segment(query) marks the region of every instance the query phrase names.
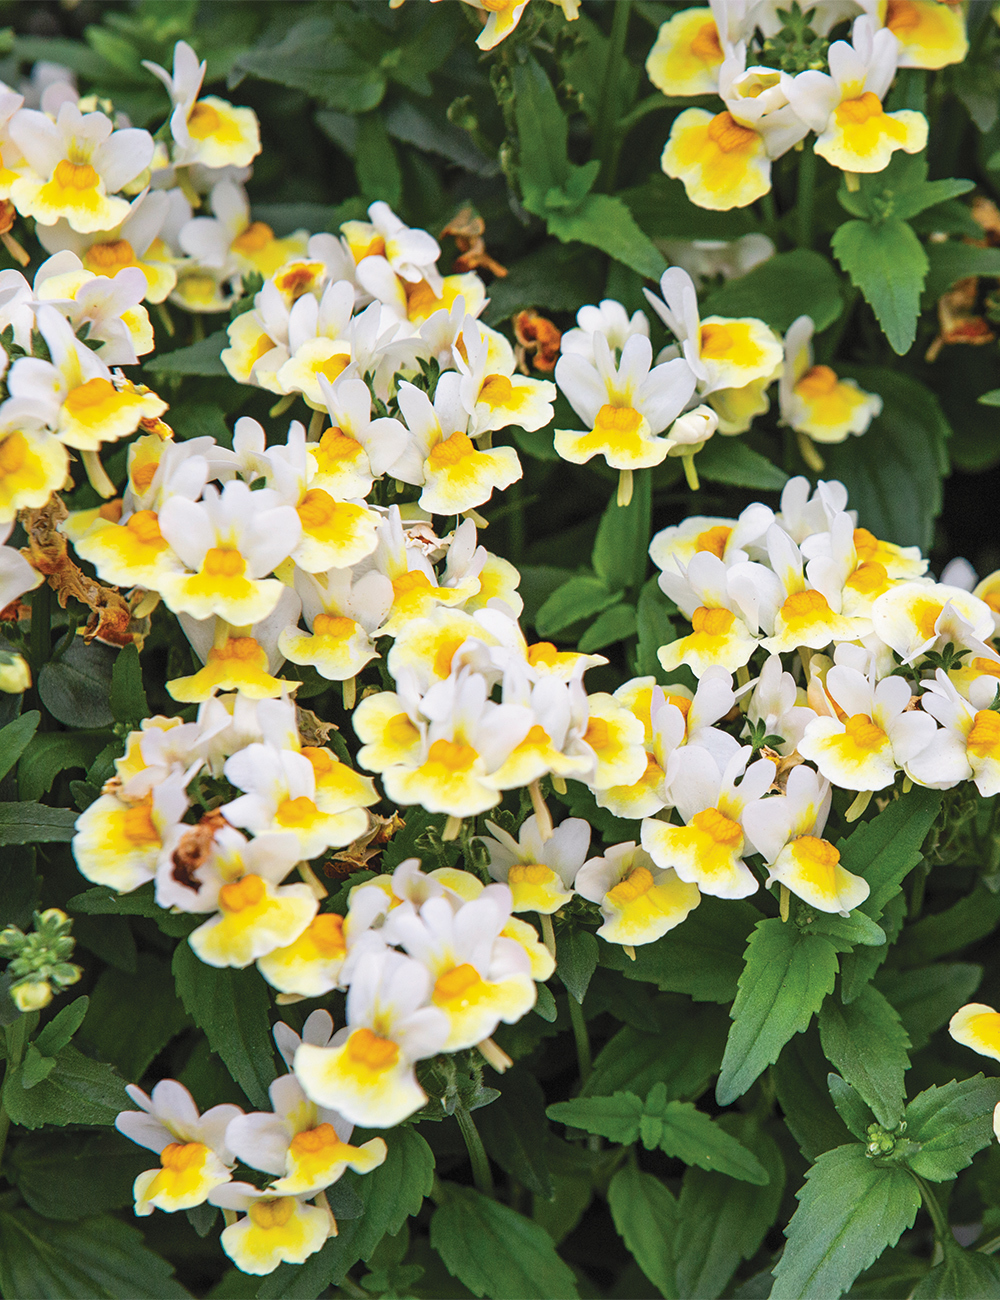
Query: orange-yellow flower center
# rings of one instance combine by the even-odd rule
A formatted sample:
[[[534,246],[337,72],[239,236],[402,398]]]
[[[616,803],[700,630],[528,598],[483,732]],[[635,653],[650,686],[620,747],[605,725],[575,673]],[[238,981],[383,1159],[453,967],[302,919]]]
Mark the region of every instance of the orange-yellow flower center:
[[[189,1143],[183,1144],[174,1142],[164,1147],[160,1155],[161,1164],[163,1168],[179,1172],[188,1169],[197,1164],[203,1159],[206,1148],[202,1143]]]
[[[883,590],[888,585],[888,577],[886,569],[882,564],[875,561],[868,561],[859,565],[849,577],[845,585],[861,593],[877,592]]]
[[[885,18],[885,26],[898,35],[912,31],[919,27],[921,23],[920,13],[916,5],[910,0],[888,0]]]
[[[694,815],[690,821],[697,829],[711,838],[716,844],[732,848],[736,847],[743,841],[743,832],[740,825],[723,814],[716,808],[708,808]]]
[[[456,431],[447,438],[436,444],[429,453],[428,460],[433,469],[440,470],[455,466],[462,460],[475,453],[475,448],[466,433]]]
[[[222,645],[210,648],[208,656],[209,661],[235,661],[246,663],[257,661],[266,668],[266,653],[254,637],[228,637]]]
[[[795,386],[797,392],[809,398],[819,398],[829,395],[836,387],[839,381],[836,372],[827,365],[816,365],[804,373]]]
[[[206,553],[203,565],[203,571],[208,575],[219,578],[229,578],[241,576],[245,572],[246,564],[245,559],[239,551],[234,549],[214,547]]]
[[[793,593],[787,597],[782,606],[781,613],[787,622],[793,623],[812,620],[830,613],[830,606],[825,596],[814,588]]]
[[[976,713],[973,726],[969,733],[966,747],[979,757],[985,757],[991,754],[1000,743],[1000,713],[990,710],[983,710]]]
[[[85,267],[96,274],[115,276],[118,270],[135,265],[136,259],[133,247],[128,240],[119,239],[103,243],[96,243],[85,252],[82,259]]]
[[[437,764],[453,772],[463,771],[472,767],[477,757],[477,753],[472,747],[442,738],[432,744],[428,753],[428,762]]]
[[[610,730],[606,721],[598,716],[590,719],[584,737],[585,742],[597,751],[608,747],[610,739]]]
[[[223,911],[235,913],[259,905],[265,896],[266,890],[265,883],[259,875],[248,874],[236,881],[222,886],[219,892],[219,903]]]
[[[509,403],[513,395],[513,387],[509,378],[498,374],[492,374],[487,376],[480,390],[478,401],[496,407]]]
[[[56,166],[54,176],[58,185],[65,189],[71,188],[82,191],[96,187],[99,183],[100,178],[96,170],[88,163],[76,164],[64,158]]]
[[[409,746],[419,739],[419,732],[410,719],[405,713],[400,713],[391,717],[385,726],[385,737],[388,743],[397,746]]]
[[[306,824],[312,820],[317,810],[314,802],[306,796],[300,796],[294,799],[285,799],[279,804],[276,814],[276,820],[286,826],[290,826]]]
[[[231,246],[234,251],[248,254],[259,253],[274,239],[274,233],[272,228],[264,222],[255,221],[250,223],[244,231],[235,238]]]
[[[122,833],[129,842],[136,845],[149,844],[159,844],[160,836],[152,819],[151,810],[151,796],[147,796],[145,800],[126,809],[122,818]]]
[[[843,101],[836,110],[838,121],[861,125],[882,112],[882,105],[877,95],[870,91],[866,91],[859,97]]]
[[[508,884],[518,884],[543,885],[548,882],[552,874],[551,869],[541,864],[514,864],[508,872]]]
[[[465,996],[470,990],[480,982],[480,976],[474,967],[468,963],[464,963],[442,974],[437,980],[434,987],[433,998],[435,1002],[458,1000]]]
[[[316,616],[313,625],[313,636],[327,636],[336,639],[341,639],[352,634],[356,626],[355,621],[346,617],[321,613]]]
[[[150,510],[137,511],[130,517],[125,526],[133,533],[140,542],[148,545],[163,540],[159,526],[157,513]]]
[[[222,119],[216,108],[200,100],[192,108],[187,121],[188,132],[194,139],[205,139],[218,131],[222,123]]]
[[[312,1129],[306,1130],[298,1133],[291,1139],[289,1150],[293,1157],[299,1158],[303,1155],[314,1155],[331,1151],[341,1144],[336,1132],[330,1123],[325,1122]]]
[[[22,468],[27,457],[28,449],[27,441],[21,433],[14,432],[4,439],[0,445],[0,476],[12,475]]]
[[[849,717],[845,723],[845,732],[857,748],[864,751],[873,752],[881,747],[886,738],[886,733],[867,715],[858,713]]]
[[[749,148],[755,144],[757,137],[756,132],[738,123],[727,110],[712,118],[707,129],[708,136],[720,150],[726,153]]]
[[[137,465],[133,465],[128,473],[135,491],[140,494],[144,493],[150,486],[160,463],[154,459]]]
[[[604,900],[616,906],[623,907],[651,890],[654,884],[654,879],[648,868],[641,866],[632,869],[628,874],[625,879],[608,891]]]
[[[692,626],[695,633],[713,637],[719,637],[727,635],[730,631],[735,621],[735,616],[731,611],[721,608],[698,607],[692,614]]]
[[[722,62],[724,56],[717,27],[714,21],[709,21],[700,27],[691,41],[690,48],[692,54],[698,59],[706,63],[713,64]]]
[[[255,1226],[266,1231],[273,1228],[285,1226],[293,1215],[297,1203],[294,1197],[279,1198],[256,1201],[249,1206],[248,1213],[249,1217]]]
[[[336,514],[336,503],[329,493],[322,489],[309,489],[296,509],[305,531],[312,530],[328,526]]]
[[[731,527],[723,525],[716,525],[698,535],[695,548],[697,552],[710,552],[722,560],[729,538],[733,531]]]
[[[338,426],[333,426],[324,432],[314,453],[321,469],[331,469],[330,462],[355,457],[361,446]]]
[[[631,407],[623,407],[604,403],[599,410],[595,419],[594,431],[610,436],[621,435],[635,435],[643,424],[643,417],[640,412]]]
[[[375,1071],[388,1069],[395,1065],[399,1057],[399,1047],[393,1042],[377,1035],[367,1028],[360,1028],[351,1035],[347,1045],[347,1053],[352,1060]]]
[[[70,391],[65,400],[64,406],[73,415],[85,414],[107,403],[118,395],[109,380],[96,376]]]
[[[346,944],[343,934],[343,917],[336,913],[323,913],[315,917],[307,931],[308,936],[319,955],[325,958],[333,958],[343,955],[346,950]]]

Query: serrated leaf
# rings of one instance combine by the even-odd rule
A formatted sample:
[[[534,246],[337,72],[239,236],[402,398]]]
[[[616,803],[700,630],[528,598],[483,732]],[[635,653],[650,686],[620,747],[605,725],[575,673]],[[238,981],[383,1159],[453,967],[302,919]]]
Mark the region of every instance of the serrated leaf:
[[[149,708],[142,682],[142,670],[137,646],[133,643],[125,647],[119,653],[113,666],[109,703],[115,720],[120,723],[137,723],[149,715]]]
[[[368,112],[379,104],[385,92],[386,78],[380,67],[371,66],[370,58],[385,53],[385,34],[351,7],[338,5],[317,16],[306,17],[288,29],[281,41],[275,43],[270,32],[262,44],[239,55],[233,72],[249,73],[262,79],[303,91],[330,107],[350,113]]]
[[[786,1124],[807,1159],[812,1162],[822,1153],[850,1142],[851,1134],[834,1106],[828,1085],[829,1065],[822,1051],[817,1026],[811,1025],[804,1033],[796,1036],[786,1045],[771,1072],[778,1100],[781,1106]]]
[[[614,606],[600,614],[597,618],[581,635],[578,642],[578,650],[583,653],[597,652],[627,639],[635,634],[637,625],[636,608],[630,604],[621,604]]]
[[[758,317],[783,334],[800,315],[807,314],[813,319],[817,332],[824,330],[838,318],[843,308],[839,278],[827,258],[815,251],[799,249],[773,255],[740,277],[732,279],[708,295],[700,309],[702,318],[713,315],[729,317]]]
[[[1000,277],[1000,249],[978,247],[956,240],[928,244],[929,270],[925,287],[925,294],[928,302],[935,302],[959,280],[970,277]]]
[[[13,1122],[32,1129],[47,1125],[112,1125],[119,1112],[130,1105],[124,1081],[108,1064],[93,1061],[68,1044],[56,1054],[56,1067],[47,1077],[30,1089],[23,1088],[20,1070],[8,1071],[3,1086],[3,1106]]]
[[[73,1134],[72,1142],[63,1134],[39,1132],[24,1135],[11,1149],[6,1167],[28,1205],[48,1219],[75,1220],[104,1211],[132,1205],[132,1186],[136,1177],[155,1162],[146,1151],[114,1131]]]
[[[0,1210],[0,1293],[10,1297],[71,1297],[75,1300],[100,1300],[128,1296],[130,1300],[172,1300],[191,1294],[173,1278],[173,1267],[144,1245],[141,1231],[106,1214],[69,1224],[44,1219],[26,1207]]]
[[[787,1039],[805,1029],[834,986],[838,965],[836,950],[823,936],[805,934],[773,917],[757,924],[747,947],[745,965],[731,1014],[733,1019],[715,1095],[720,1105],[728,1105],[747,1090],[765,1068],[776,1060]]]
[[[25,1090],[29,1090],[45,1079],[54,1069],[57,1063],[54,1056],[43,1056],[34,1043],[29,1043],[21,1066],[21,1085]]]
[[[199,961],[186,941],[176,947],[172,964],[177,991],[187,1011],[206,1034],[213,1050],[220,1055],[233,1077],[254,1105],[262,1108],[268,1105],[268,1087],[275,1077],[269,1018],[270,1003],[265,982],[255,969],[214,968]]]
[[[221,359],[221,352],[229,346],[229,339],[225,331],[217,331],[188,346],[157,354],[145,362],[145,369],[158,374],[187,376],[228,377],[228,373]]]
[[[678,1294],[712,1300],[722,1293],[741,1259],[752,1259],[779,1212],[785,1181],[784,1163],[775,1140],[746,1117],[729,1114],[719,1118],[717,1125],[732,1133],[747,1148],[753,1151],[770,1177],[763,1189],[719,1174],[692,1168],[685,1172],[678,1206],[679,1214],[676,1241]]]
[[[37,710],[32,710],[19,716],[0,730],[0,781],[10,771],[19,760],[35,734],[41,715]]]
[[[663,1127],[659,1142],[661,1148],[667,1155],[706,1170],[716,1171],[759,1186],[766,1185],[769,1177],[767,1171],[757,1158],[737,1140],[689,1102],[672,1101],[667,1104],[662,1116]]]
[[[41,1031],[35,1039],[35,1046],[42,1054],[51,1055],[56,1053],[69,1042],[82,1023],[89,1007],[90,999],[84,996],[78,998],[60,1010],[56,1015]]]
[[[581,619],[589,618],[621,600],[622,592],[612,591],[596,576],[578,575],[570,579],[559,587],[547,598],[538,611],[535,620],[536,630],[543,636],[554,635]]]
[[[550,189],[563,187],[569,176],[569,165],[567,157],[567,120],[559,106],[552,84],[537,61],[531,56],[512,67],[513,104],[519,139],[519,177],[524,205],[539,216],[544,214],[544,198]]]
[[[549,1300],[554,1297],[576,1300],[578,1293],[573,1273],[557,1254],[553,1242],[544,1229],[505,1205],[487,1198],[471,1188],[448,1185],[448,1199],[434,1211],[430,1226],[430,1243],[443,1260],[449,1272],[478,1297],[489,1295],[490,1300]]]
[[[639,1134],[640,1121],[644,1108],[641,1099],[630,1092],[617,1092],[611,1097],[581,1097],[550,1105],[545,1112],[548,1118],[556,1122],[602,1136],[625,1146],[635,1142]]]
[[[933,1033],[946,1024],[956,1011],[971,1000],[983,977],[983,966],[967,963],[937,963],[926,968],[903,971],[885,971],[878,976],[877,985],[896,1009],[915,1049],[925,1046]]]
[[[569,994],[582,1004],[591,979],[598,963],[598,941],[591,931],[568,925],[559,929],[556,950],[556,970]]]
[[[677,1300],[680,1294],[676,1286],[674,1248],[678,1217],[677,1201],[659,1179],[629,1164],[616,1172],[608,1187],[608,1201],[616,1229],[641,1269],[666,1300]]]
[[[611,591],[639,586],[644,580],[649,566],[648,551],[651,522],[651,474],[640,473],[635,478],[632,499],[627,507],[618,506],[616,495],[612,495],[602,515],[594,545],[592,559],[594,571]]]
[[[582,1096],[609,1095],[618,1091],[646,1092],[660,1082],[665,1083],[668,1097],[686,1099],[698,1096],[718,1069],[725,1045],[728,1020],[721,1008],[700,1005],[678,998],[663,998],[657,1009],[662,1026],[657,1032],[647,1032],[627,1025],[611,1038],[595,1059],[593,1070],[580,1092]]]
[[[973,1250],[962,1249],[956,1242],[944,1242],[944,1259],[925,1276],[911,1293],[913,1300],[998,1300],[1000,1296],[1000,1263],[992,1256]]]
[[[949,908],[922,918],[904,931],[896,948],[896,955],[903,965],[922,965],[975,943],[993,932],[1000,923],[1000,894],[996,894],[980,883],[974,890]]]
[[[839,951],[850,951],[855,945],[872,946],[880,946],[886,943],[885,931],[860,910],[857,909],[847,917],[842,917],[837,914],[819,913],[807,922],[801,923],[801,928],[808,933],[822,934],[837,944]]]
[[[831,1097],[838,1113],[853,1135],[861,1141],[867,1141],[868,1126],[873,1122],[874,1116],[857,1091],[838,1074],[830,1073],[827,1081]]]
[[[515,1068],[504,1073],[500,1098],[477,1115],[476,1123],[486,1151],[509,1174],[530,1191],[542,1197],[551,1197],[553,1190],[552,1178],[545,1157],[548,1132],[545,1116],[545,1098],[540,1086],[527,1070]]]
[[[920,1150],[908,1161],[915,1172],[934,1181],[949,1180],[970,1163],[974,1155],[993,1141],[993,1112],[1000,1099],[1000,1081],[977,1074],[971,1078],[952,1082],[941,1087],[933,1086],[918,1095],[906,1109],[907,1138],[920,1144]]]
[[[898,893],[906,876],[921,860],[921,847],[940,811],[942,795],[939,791],[915,788],[907,795],[894,801],[882,812],[857,828],[837,845],[844,868],[863,877],[870,886],[869,896],[858,910],[877,922],[888,900]]]
[[[831,245],[836,258],[872,307],[893,350],[901,356],[908,351],[915,338],[920,296],[928,270],[927,255],[913,231],[904,221],[891,217],[876,225],[857,220],[846,221],[834,234]]]
[[[905,1094],[904,1075],[909,1066],[909,1039],[900,1022],[897,1012],[874,986],[868,984],[853,1002],[846,1006],[831,998],[820,1010],[819,1026],[822,1045],[828,1059],[871,1108],[880,1124],[887,1128],[895,1128],[903,1116]]]
[[[72,809],[51,807],[39,803],[25,802],[0,803],[0,846],[55,842],[67,842],[73,839],[78,813]]]
[[[780,491],[788,480],[788,474],[740,440],[718,436],[712,438],[696,458],[696,467],[700,476],[714,482],[766,491]]]
[[[806,1175],[807,1182],[797,1194],[799,1205],[785,1231],[787,1244],[775,1269],[771,1300],[827,1300],[846,1291],[859,1273],[873,1263],[887,1246],[894,1245],[904,1230],[912,1226],[921,1203],[919,1188],[905,1170],[897,1166],[879,1165],[867,1157],[863,1145],[847,1145],[822,1154]]]
[[[642,231],[621,199],[607,194],[588,194],[573,212],[546,211],[548,231],[564,243],[577,241],[593,246],[645,277],[658,280],[668,265],[656,246]]]
[[[103,730],[95,733],[82,731],[36,733],[21,756],[18,771],[18,791],[23,800],[34,802],[49,791],[56,777],[65,770],[75,768],[86,771],[112,738],[109,732]]]

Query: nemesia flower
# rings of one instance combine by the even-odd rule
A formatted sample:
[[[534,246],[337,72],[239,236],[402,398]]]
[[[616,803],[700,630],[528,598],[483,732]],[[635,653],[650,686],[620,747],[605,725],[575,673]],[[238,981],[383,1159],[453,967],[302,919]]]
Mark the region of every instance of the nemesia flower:
[[[638,310],[630,317],[622,304],[612,299],[604,299],[597,305],[585,305],[579,309],[576,316],[577,328],[563,332],[560,347],[561,353],[582,355],[590,364],[595,364],[593,337],[597,332],[604,336],[612,353],[620,353],[631,336],[637,334],[649,337],[649,323],[645,314]]]
[[[867,882],[839,865],[840,853],[829,841],[821,838],[830,807],[831,791],[829,783],[809,767],[800,764],[789,772],[785,792],[757,801],[744,810],[743,820],[747,834],[768,865],[767,887],[776,881],[786,886],[807,904],[823,912],[847,915],[868,897],[870,888]]]
[[[685,566],[696,553],[707,551],[728,564],[742,558],[748,558],[752,547],[756,559],[763,553],[761,543],[775,516],[769,507],[757,503],[747,507],[737,520],[711,516],[691,516],[678,525],[669,526],[654,535],[649,546],[649,555],[654,564],[661,570],[675,571],[674,558]]]
[[[792,674],[783,670],[780,656],[771,654],[766,660],[755,684],[746,709],[747,724],[764,723],[764,735],[771,737],[770,745],[783,755],[794,753],[806,728],[816,715],[813,709],[804,704],[805,693],[800,691]],[[777,737],[781,738],[780,744],[774,741]]]
[[[753,232],[732,240],[688,240],[674,239],[660,241],[660,245],[669,262],[687,271],[699,288],[719,275],[726,281],[740,277],[773,256],[776,250],[773,241],[765,235]]]
[[[686,566],[674,559],[678,571],[664,570],[658,580],[661,588],[692,623],[692,633],[660,648],[656,654],[665,671],[671,672],[683,663],[698,677],[711,665],[733,672],[747,664],[758,644],[760,596],[775,582],[774,576],[762,566],[748,563],[736,576],[712,551],[698,551]],[[772,592],[772,604],[777,605]]]
[[[681,923],[701,901],[697,885],[682,881],[674,870],[659,868],[647,852],[631,841],[610,847],[604,856],[591,859],[582,866],[576,878],[575,890],[583,897],[600,905],[605,922],[596,933],[607,941],[632,946],[653,942]]]
[[[383,1128],[399,1124],[428,1100],[415,1077],[413,1063],[439,1053],[450,1034],[449,1018],[439,1007],[428,1004],[432,988],[432,977],[426,966],[398,952],[366,953],[358,960],[346,998],[347,1024],[326,1048],[303,1042],[295,1052],[294,1071],[307,1097],[321,1107],[337,1110],[348,1122]]]
[[[969,49],[965,14],[956,6],[940,4],[932,0],[857,0],[862,9],[893,33],[899,43],[897,61],[899,67],[934,69],[965,61]]]
[[[474,439],[514,424],[528,432],[543,428],[552,420],[556,387],[551,382],[522,376],[516,373],[514,352],[505,338],[468,317],[463,326],[460,347],[456,346],[456,362],[461,379],[458,390],[459,400],[469,416],[469,433]]]
[[[906,771],[913,779],[932,788],[948,789],[964,780],[972,779],[983,798],[1000,792],[1000,715],[993,706],[996,699],[997,681],[996,676],[986,675],[975,678],[968,687],[968,699],[964,698],[943,670],[937,668],[934,681],[924,682],[925,690],[921,697],[921,708],[941,724],[941,728],[923,751],[909,760]]]
[[[988,605],[960,588],[920,582],[901,582],[880,595],[872,607],[872,621],[876,634],[907,663],[911,663],[930,650],[940,651],[947,642],[973,649],[976,654],[996,661],[996,652],[984,643],[995,634],[993,616]]]
[[[388,471],[403,451],[407,436],[406,429],[399,421],[384,416],[371,420],[371,395],[364,382],[345,374],[333,385],[322,376],[318,377],[320,390],[332,424],[308,450],[317,467],[310,487],[323,489],[336,498],[362,498],[368,494],[374,481]]]
[[[595,701],[593,720],[589,700],[578,677],[566,682],[551,674],[532,684],[528,673],[513,666],[505,673],[502,697],[505,704],[520,705],[530,709],[534,723],[489,780],[500,789],[523,787],[551,774],[557,778],[606,783],[621,770],[631,774],[639,760],[631,719],[624,711],[619,712],[610,696]],[[605,703],[607,720],[599,716]]]
[[[144,60],[142,64],[164,84],[175,106],[169,121],[175,149],[173,162],[178,166],[199,163],[208,168],[246,167],[260,151],[259,129],[256,116],[250,108],[237,108],[214,96],[198,99],[206,69],[205,61],[199,63],[194,50],[185,41],[177,41],[174,51],[173,76],[154,62]]]
[[[871,632],[871,620],[861,617],[846,617],[841,613],[842,593],[830,579],[829,569],[816,560],[805,564],[799,547],[778,524],[773,524],[766,535],[770,565],[781,585],[780,603],[773,617],[773,633],[761,643],[772,654],[795,650],[800,646],[821,649],[831,642],[852,641]]]
[[[456,910],[446,898],[429,898],[417,911],[408,905],[395,909],[386,921],[386,939],[401,945],[410,956],[425,966],[434,982],[429,1001],[447,1015],[449,1030],[443,1049],[454,1052],[474,1046],[492,1035],[500,1021],[515,1023],[533,1007],[537,995],[526,952],[517,942],[500,936],[511,914],[511,893],[505,885],[489,885],[472,901],[462,903]]]
[[[487,821],[488,837],[480,837],[490,856],[488,867],[492,879],[506,884],[511,890],[513,912],[532,911],[545,915],[555,912],[571,899],[574,880],[586,857],[590,841],[590,825],[579,818],[566,818],[545,841],[539,831],[537,817],[533,815],[522,824],[516,840],[499,826]]]
[[[273,274],[288,261],[307,254],[308,233],[302,230],[280,240],[265,222],[251,220],[249,200],[243,188],[228,180],[222,180],[213,187],[210,198],[213,217],[194,217],[181,228],[178,239],[181,249],[201,266],[229,275],[257,272],[265,278]],[[246,109],[234,111],[253,112]]]
[[[642,845],[659,868],[673,867],[680,879],[697,885],[702,892],[725,898],[743,898],[756,891],[759,883],[742,858],[755,849],[744,830],[743,815],[747,807],[763,797],[776,773],[776,764],[764,758],[751,763],[752,748],[744,747],[730,759],[723,770],[710,752],[700,746],[688,745],[682,751],[683,758],[671,783],[671,797],[686,826],[676,826],[653,818],[642,821]]]
[[[139,267],[123,267],[111,276],[97,275],[85,268],[75,253],[65,250],[48,259],[39,269],[34,279],[34,292],[37,300],[51,302],[66,316],[75,332],[84,332],[88,343],[106,365],[135,365],[139,356],[152,351],[154,346],[153,331],[145,308],[140,305],[147,290],[147,280]]]
[[[233,1182],[213,1192],[211,1202],[229,1211],[238,1210],[247,1211],[243,1217],[223,1229],[219,1240],[223,1249],[244,1273],[259,1275],[271,1273],[281,1262],[300,1264],[322,1247],[334,1228],[334,1222],[328,1208],[307,1204],[304,1196],[275,1196],[268,1190],[260,1190],[246,1182]]]
[[[811,344],[814,327],[811,317],[801,316],[790,326],[785,338],[785,360],[779,383],[779,396],[782,420],[794,430],[822,443],[839,443],[851,434],[862,435],[882,409],[881,396],[865,393],[852,379],[840,379],[828,365],[814,365]]]
[[[646,71],[652,84],[665,95],[674,96],[716,94],[719,86],[719,72],[725,56],[712,10],[707,7],[686,9],[676,13],[659,27],[656,40],[646,60]]]
[[[354,1127],[335,1111],[319,1107],[307,1098],[293,1072],[274,1079],[268,1090],[274,1113],[256,1112],[239,1116],[231,1122],[226,1135],[230,1148],[242,1162],[265,1173],[279,1176],[267,1189],[272,1195],[295,1196],[314,1194],[337,1181],[348,1167],[360,1174],[369,1172],[384,1162],[388,1150],[383,1139],[374,1137],[357,1148],[348,1144]]]
[[[214,1189],[230,1181],[234,1158],[225,1141],[229,1123],[243,1113],[237,1105],[225,1104],[214,1107],[200,1115],[189,1090],[177,1081],[168,1078],[156,1084],[149,1096],[134,1084],[125,1086],[130,1098],[140,1106],[141,1110],[119,1112],[114,1126],[129,1139],[156,1152],[161,1157],[161,1169],[145,1171],[136,1178],[133,1190],[136,1215],[147,1216],[156,1207],[168,1212],[192,1208],[203,1203]]]
[[[948,1028],[950,1036],[957,1042],[985,1056],[1000,1060],[1000,1014],[992,1007],[986,1004],[971,1003],[960,1008],[951,1018]],[[994,1123],[996,1127],[997,1120],[995,1115]]]
[[[184,789],[192,773],[179,773],[162,780],[149,792],[135,798],[121,797],[119,793],[102,794],[76,819],[73,852],[78,869],[85,878],[96,884],[106,885],[120,893],[129,893],[154,877],[161,852],[170,832],[183,816],[189,804]]]
[[[835,41],[828,50],[829,74],[809,69],[793,77],[782,73],[781,88],[798,116],[817,134],[814,151],[840,170],[856,173],[882,172],[897,149],[913,155],[926,147],[928,124],[923,114],[908,109],[886,113],[881,105],[895,74],[899,41],[887,27],[876,31],[872,19],[865,14],[854,21],[851,42]]]
[[[313,665],[319,674],[329,680],[344,681],[354,677],[368,662],[379,656],[371,637],[378,631],[392,603],[392,584],[382,575],[371,571],[352,585],[350,570],[332,569],[325,574],[297,573],[296,586],[302,597],[303,613],[310,632],[304,633],[294,624],[286,624],[277,641],[282,653],[292,663]]]
[[[125,198],[110,197],[142,173],[152,160],[154,143],[148,132],[136,128],[114,129],[111,120],[101,112],[83,114],[75,103],[63,102],[54,121],[41,111],[22,109],[10,123],[10,133],[28,166],[11,186],[10,195],[19,212],[49,226],[64,217],[74,231],[85,232],[112,229],[124,220],[130,209]]]

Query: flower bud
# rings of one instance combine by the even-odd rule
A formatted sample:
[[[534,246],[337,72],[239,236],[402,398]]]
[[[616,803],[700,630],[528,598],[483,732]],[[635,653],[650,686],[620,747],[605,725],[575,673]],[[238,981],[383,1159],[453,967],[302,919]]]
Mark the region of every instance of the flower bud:
[[[669,429],[667,436],[683,449],[674,451],[674,455],[689,454],[699,449],[716,432],[719,422],[718,416],[712,408],[703,404],[680,416]]]
[[[32,685],[30,667],[22,655],[6,655],[0,663],[0,691],[9,694],[22,694]]]
[[[51,987],[47,981],[30,981],[13,986],[10,991],[11,998],[21,1012],[25,1013],[42,1009],[51,1002],[53,994]]]

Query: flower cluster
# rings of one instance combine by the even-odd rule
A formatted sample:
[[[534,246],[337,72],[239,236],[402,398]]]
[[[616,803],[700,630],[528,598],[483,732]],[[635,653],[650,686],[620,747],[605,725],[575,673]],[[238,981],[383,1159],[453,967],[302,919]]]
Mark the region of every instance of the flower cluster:
[[[921,113],[905,109],[886,112],[883,103],[899,67],[936,69],[963,60],[969,48],[961,9],[927,0],[895,0],[887,6],[870,0],[820,0],[803,15],[794,4],[788,14],[773,0],[750,7],[739,0],[719,0],[709,8],[684,9],[663,23],[645,65],[651,81],[667,96],[719,95],[724,108],[714,115],[702,108],[685,109],[674,121],[660,162],[666,175],[682,181],[689,200],[702,208],[724,210],[748,205],[770,192],[772,163],[814,133],[813,151],[847,174],[848,186],[857,185],[856,174],[883,171],[896,149],[918,154],[927,144],[927,120]],[[853,16],[850,39],[828,40],[829,34]]]
[[[60,908],[50,908],[33,916],[34,926],[27,934],[11,923],[0,930],[0,956],[7,958],[9,963],[5,975],[9,982],[10,997],[21,1012],[37,1011],[50,1003],[55,993],[77,982],[82,974],[82,968],[68,961],[75,947],[75,940],[70,933],[72,922]]]

